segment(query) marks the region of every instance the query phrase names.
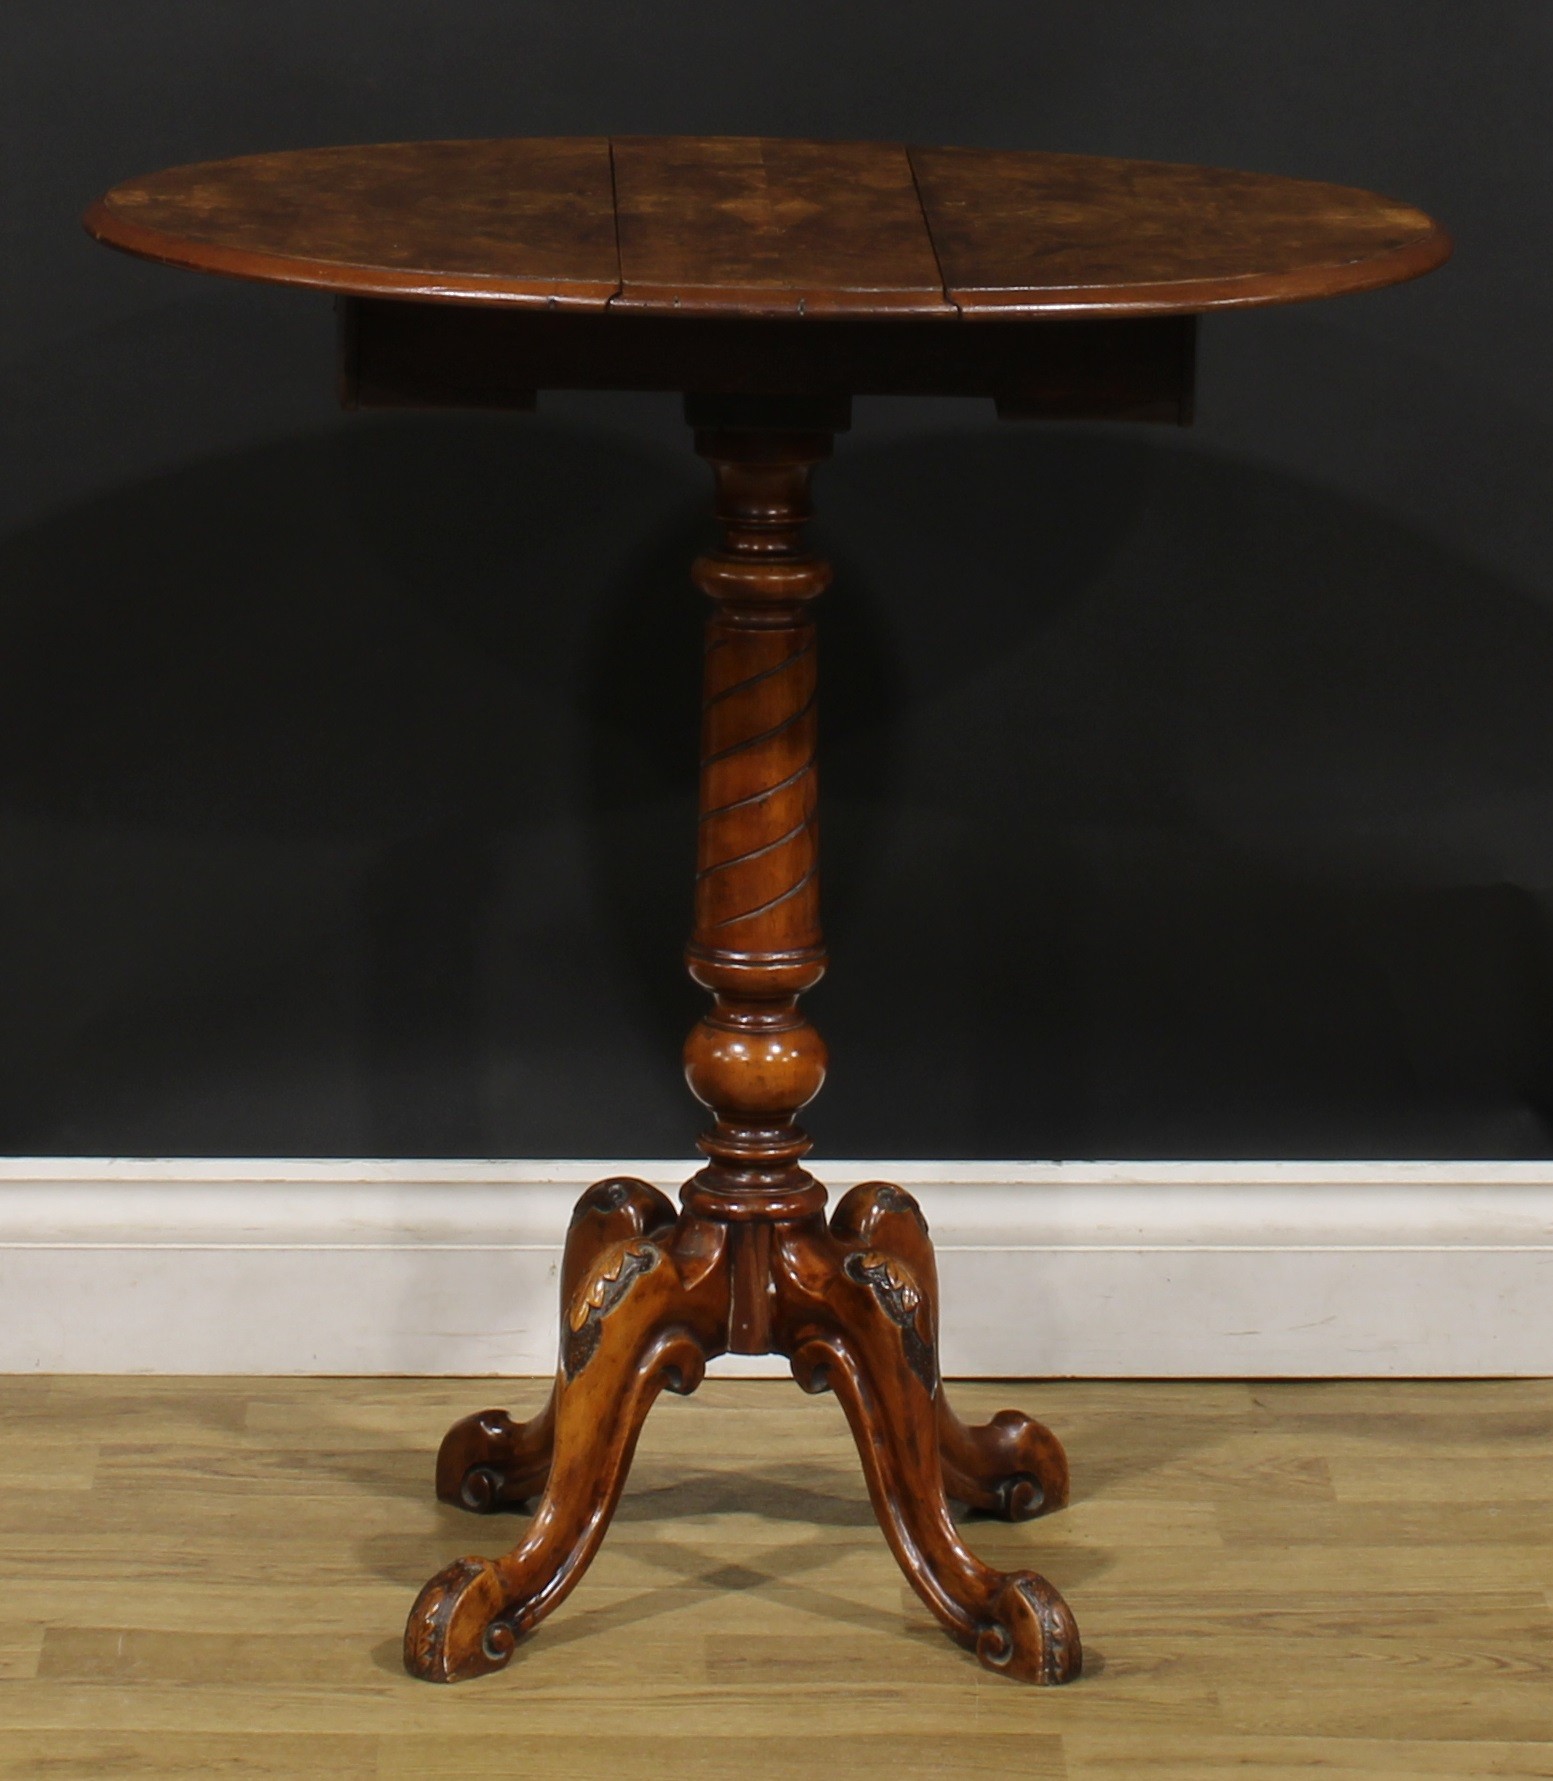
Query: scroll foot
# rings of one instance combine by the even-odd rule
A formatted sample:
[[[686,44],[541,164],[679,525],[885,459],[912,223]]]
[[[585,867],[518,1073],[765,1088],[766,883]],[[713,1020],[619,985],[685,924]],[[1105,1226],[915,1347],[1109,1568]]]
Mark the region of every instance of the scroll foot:
[[[1041,1685],[1059,1685],[1077,1677],[1081,1673],[1082,1651],[1077,1625],[1065,1601],[1054,1588],[1035,1572],[1021,1572],[1008,1576],[993,1603],[990,1621],[978,1632],[975,1648],[977,1657],[986,1668],[1013,1678]]]
[[[505,1410],[492,1409],[462,1419],[447,1432],[439,1449],[436,1468],[436,1494],[440,1500],[481,1514],[507,1507],[520,1507],[544,1487],[552,1458],[554,1395],[539,1415],[523,1423],[514,1422]]]
[[[517,1640],[497,1619],[508,1598],[496,1566],[489,1561],[472,1557],[455,1560],[424,1585],[408,1617],[404,1638],[404,1662],[407,1672],[424,1680],[445,1683],[468,1679],[504,1667]]]
[[[1061,1508],[1068,1502],[1069,1480],[1067,1461],[1061,1444],[1044,1425],[1016,1410],[1002,1410],[985,1425],[964,1425],[940,1391],[938,1410],[938,1432],[945,1487],[951,1497],[1008,1521],[1023,1520]]]

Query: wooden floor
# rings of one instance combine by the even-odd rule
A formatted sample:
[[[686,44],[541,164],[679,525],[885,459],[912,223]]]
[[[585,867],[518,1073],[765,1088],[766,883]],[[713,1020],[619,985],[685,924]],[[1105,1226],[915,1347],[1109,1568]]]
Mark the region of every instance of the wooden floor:
[[[1069,1690],[1037,1690],[992,1677],[942,1635],[903,1584],[872,1521],[840,1411],[785,1384],[711,1380],[694,1399],[659,1401],[610,1540],[578,1592],[498,1676],[448,1689],[412,1682],[399,1669],[399,1632],[414,1590],[452,1555],[510,1546],[518,1521],[474,1519],[433,1503],[427,1481],[436,1438],[455,1416],[490,1403],[537,1407],[538,1382],[24,1379],[0,1380],[0,1776],[102,1776],[678,1781],[951,1776],[1206,1781],[1214,1777],[1553,1776],[1553,1382],[959,1385],[961,1412],[1020,1405],[1052,1422],[1072,1456],[1076,1501],[1058,1517],[1017,1526],[971,1521],[970,1542],[994,1564],[1040,1568],[1066,1593],[1086,1637],[1086,1676]]]

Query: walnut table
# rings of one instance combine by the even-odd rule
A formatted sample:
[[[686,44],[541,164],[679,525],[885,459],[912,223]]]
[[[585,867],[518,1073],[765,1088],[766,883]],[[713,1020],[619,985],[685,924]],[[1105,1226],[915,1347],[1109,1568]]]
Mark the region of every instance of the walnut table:
[[[1063,1450],[1044,1426],[1013,1410],[973,1428],[956,1418],[937,1374],[937,1282],[927,1226],[912,1197],[884,1181],[854,1187],[825,1219],[825,1191],[801,1165],[810,1143],[795,1117],[823,1084],[826,1049],[798,1002],[824,971],[817,879],[814,602],[831,573],[802,543],[812,468],[827,457],[858,393],[991,396],[1003,417],[1188,420],[1198,314],[1375,288],[1428,271],[1449,254],[1447,236],[1418,210],[1349,188],[1213,169],[1035,153],[751,139],[574,138],[398,144],[275,154],[176,169],[120,185],[89,210],[86,227],[102,242],[175,266],[334,292],[340,308],[340,381],[346,405],[529,408],[542,388],[683,391],[697,451],[712,465],[722,539],[691,571],[707,598],[698,863],[688,967],[712,1003],[685,1046],[686,1078],[713,1118],[679,1208],[643,1180],[606,1179],[582,1196],[566,1239],[559,1368],[549,1407],[525,1425],[494,1409],[458,1422],[441,1443],[437,1494],[476,1512],[539,1501],[522,1539],[504,1558],[459,1558],[425,1585],[407,1621],[404,1661],[416,1676],[449,1682],[496,1669],[578,1581],[606,1533],[645,1415],[659,1391],[692,1392],[712,1355],[781,1352],[806,1391],[836,1390],[851,1422],[877,1516],[906,1577],[950,1633],[1003,1676],[1055,1684],[1079,1674],[1080,1635],[1062,1597],[1035,1572],[997,1573],[967,1550],[949,1514],[949,1498],[1013,1519],[1061,1507],[1069,1488]]]

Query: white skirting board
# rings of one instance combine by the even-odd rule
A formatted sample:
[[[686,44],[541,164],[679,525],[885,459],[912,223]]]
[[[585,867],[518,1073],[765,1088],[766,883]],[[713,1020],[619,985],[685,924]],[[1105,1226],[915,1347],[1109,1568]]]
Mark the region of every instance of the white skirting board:
[[[1240,1377],[1553,1375],[1553,1164],[835,1163],[821,1171],[833,1194],[858,1180],[887,1177],[916,1192],[935,1232],[943,1290],[943,1369],[949,1376]],[[13,1159],[0,1162],[0,1372],[537,1375],[554,1367],[560,1246],[575,1197],[592,1179],[634,1173],[673,1192],[686,1169],[675,1163]],[[716,1362],[722,1370],[780,1374],[780,1358]]]

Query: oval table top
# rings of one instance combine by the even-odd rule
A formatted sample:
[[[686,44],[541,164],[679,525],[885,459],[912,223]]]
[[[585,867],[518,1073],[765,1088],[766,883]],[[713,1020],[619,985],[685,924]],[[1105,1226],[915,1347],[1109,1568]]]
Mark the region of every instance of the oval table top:
[[[175,168],[116,186],[86,212],[85,225],[97,240],[155,261],[248,279],[324,288],[339,293],[527,308],[742,317],[955,318],[1190,314],[1218,308],[1275,304],[1385,286],[1427,272],[1449,256],[1449,236],[1422,211],[1364,191],[1330,184],[1204,167],[1050,153],[753,138],[519,138],[387,144],[274,153]]]

